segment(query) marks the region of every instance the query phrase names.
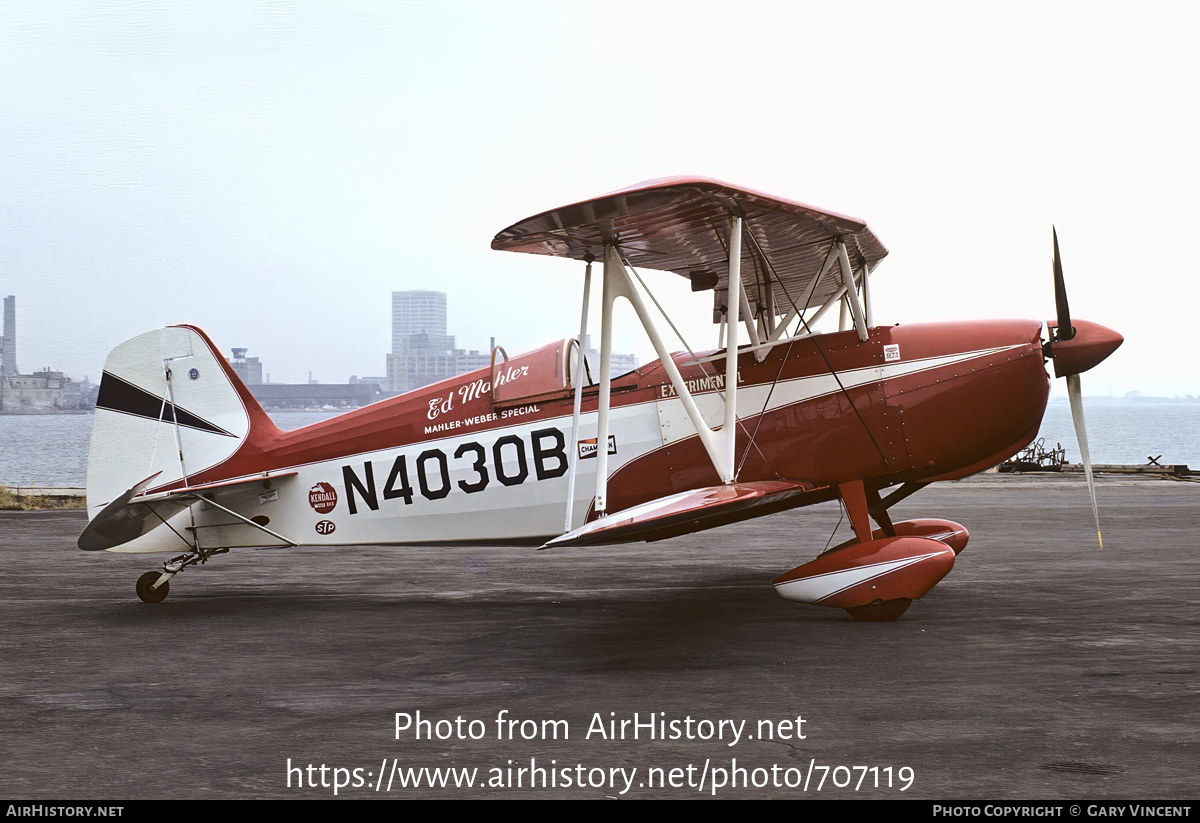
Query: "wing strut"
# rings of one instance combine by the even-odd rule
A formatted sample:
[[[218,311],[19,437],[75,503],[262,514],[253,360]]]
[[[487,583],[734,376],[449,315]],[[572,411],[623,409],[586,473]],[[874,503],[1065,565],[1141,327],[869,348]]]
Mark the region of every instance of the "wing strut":
[[[797,332],[796,338],[813,335],[811,329],[832,306],[840,303],[843,314],[840,330],[846,330],[848,323],[845,316],[848,311],[854,319],[854,324],[860,339],[864,341],[869,337],[869,330],[874,324],[872,300],[867,282],[872,269],[865,263],[857,273],[853,269],[844,243],[839,241],[832,244],[818,273],[809,283],[799,299],[775,326],[766,343],[756,348],[755,355],[759,363],[774,345],[787,341],[786,334],[789,327],[794,320],[801,317],[801,326],[808,328],[804,333]],[[809,309],[809,302],[816,287],[835,264],[842,271],[842,285],[809,319],[803,319],[803,313]],[[862,303],[858,299],[858,287],[862,288]]]
[[[809,283],[801,295],[797,304],[793,304],[791,309],[776,326],[770,337],[771,342],[777,341],[785,335],[792,322],[808,310],[810,301],[818,283],[823,279],[826,274],[838,260],[836,246],[832,245],[819,272]]]
[[[847,251],[844,242],[839,239],[837,246],[844,280],[846,304],[848,304],[859,339],[864,342],[868,339],[869,335],[863,309],[859,302],[855,282],[854,272],[849,260]],[[866,272],[864,268],[863,276],[865,280]]]
[[[575,494],[575,485],[579,458],[578,431],[581,411],[582,391],[586,373],[584,348],[586,340],[593,258],[589,254],[586,262],[579,336],[578,340],[574,399],[570,445],[568,484],[564,533],[571,533],[573,525],[572,519]],[[602,446],[597,440],[597,450],[607,452],[607,442]]]
[[[630,278],[618,248],[611,243],[605,243],[604,258],[598,417],[595,510],[601,516],[607,513],[608,448],[611,379],[612,309],[618,296],[629,300],[640,320],[722,483],[729,484],[735,480],[735,450],[737,414],[737,365],[742,285],[740,273],[742,218],[734,214],[730,219],[729,238],[729,283],[726,350],[725,399],[724,419],[719,433],[706,424],[672,357],[640,293]]]

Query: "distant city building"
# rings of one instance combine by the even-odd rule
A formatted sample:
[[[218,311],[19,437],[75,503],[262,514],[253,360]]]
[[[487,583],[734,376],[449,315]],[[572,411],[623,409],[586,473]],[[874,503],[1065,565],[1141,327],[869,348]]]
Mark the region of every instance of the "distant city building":
[[[455,336],[447,334],[446,293],[421,290],[398,291],[392,293],[392,351],[387,357],[387,390],[393,393],[403,393],[451,377],[488,366],[491,361],[491,354],[455,349]]]
[[[64,373],[47,369],[30,375],[0,375],[0,414],[34,414],[84,410],[91,407],[84,395],[84,388],[82,384],[67,377]]]
[[[374,385],[381,390],[385,390],[388,384],[386,376],[369,376],[359,377],[356,375],[351,375],[348,383],[352,385],[361,383]]]
[[[312,378],[311,371],[307,383],[299,384],[271,383],[263,380],[263,368],[259,357],[246,357],[247,347],[233,347],[228,361],[231,367],[263,407],[268,411],[289,410],[324,410],[358,408],[382,399],[381,389],[372,383],[356,381],[353,377],[348,384],[322,384]]]
[[[366,383],[348,384],[324,384],[318,383],[296,384],[265,383],[250,387],[252,394],[267,411],[292,410],[335,410],[356,408],[368,405],[382,398],[382,394],[375,385]]]
[[[447,352],[454,350],[454,336],[447,334],[447,302],[445,293],[425,290],[392,292],[392,349],[393,355],[408,348],[417,348],[434,352]]]
[[[635,354],[623,354],[611,353],[610,358],[610,372],[613,377],[622,375],[639,367],[639,360]],[[589,373],[592,381],[598,381],[599,375],[600,354],[598,350],[592,347],[592,340],[591,335],[586,335],[584,351]]]
[[[16,362],[16,327],[15,296],[10,295],[4,298],[2,333],[0,337],[0,414],[33,414],[81,411],[94,407],[94,393],[91,387],[69,378],[62,372],[47,369],[27,375],[20,374]]]
[[[262,365],[259,358],[255,357],[247,358],[246,353],[248,349],[244,347],[236,347],[232,350],[232,356],[229,360],[230,365],[241,380],[248,386],[256,386],[264,383]]]
[[[401,393],[491,365],[491,350],[495,345],[494,337],[490,342],[489,351],[483,353],[455,348],[455,337],[447,333],[446,293],[419,290],[392,293],[392,351],[387,357],[386,389],[392,393]],[[638,358],[632,354],[613,354],[611,358],[612,375],[617,376],[638,367]],[[593,382],[599,378],[599,352],[592,348],[590,335],[586,340],[585,353]]]

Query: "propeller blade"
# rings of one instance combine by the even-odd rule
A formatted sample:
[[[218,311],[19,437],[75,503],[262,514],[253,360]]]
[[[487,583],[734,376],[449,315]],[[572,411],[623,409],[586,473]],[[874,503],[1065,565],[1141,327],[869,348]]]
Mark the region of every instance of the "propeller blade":
[[[1103,549],[1093,475],[1084,417],[1080,377],[1077,373],[1066,376],[1071,411],[1082,459],[1097,531],[1099,546]]]
[[[1052,227],[1054,248],[1053,265],[1055,296],[1057,312],[1057,340],[1069,340],[1074,336],[1075,330],[1071,324],[1069,307],[1065,287],[1065,281],[1062,268],[1056,229]]]

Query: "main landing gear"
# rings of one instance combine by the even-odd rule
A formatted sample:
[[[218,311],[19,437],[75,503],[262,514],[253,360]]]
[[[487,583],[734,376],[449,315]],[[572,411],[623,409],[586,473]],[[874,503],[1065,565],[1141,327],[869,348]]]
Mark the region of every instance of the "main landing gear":
[[[215,555],[228,552],[229,548],[217,548],[215,549],[198,549],[178,556],[163,564],[162,572],[154,571],[147,572],[139,577],[135,587],[139,599],[146,603],[156,603],[164,601],[169,591],[169,581],[187,566],[206,563],[209,558]]]
[[[961,525],[945,520],[924,519],[892,523],[886,508],[922,487],[919,483],[909,483],[882,501],[875,489],[866,489],[862,480],[838,485],[838,489],[855,533],[855,537],[775,579],[776,591],[783,597],[811,604],[845,609],[855,621],[891,621],[901,616],[915,599],[920,599],[952,569],[956,555],[967,545],[968,533]],[[882,527],[872,532],[870,518]]]
[[[912,599],[906,598],[899,598],[887,601],[877,600],[867,605],[845,608],[854,620],[882,622],[895,620],[905,612],[912,603]]]

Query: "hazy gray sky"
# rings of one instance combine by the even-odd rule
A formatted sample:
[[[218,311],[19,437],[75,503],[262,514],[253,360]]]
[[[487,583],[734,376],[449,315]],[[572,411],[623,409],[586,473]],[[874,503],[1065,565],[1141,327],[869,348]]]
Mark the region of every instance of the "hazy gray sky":
[[[384,374],[392,290],[431,287],[449,293],[451,331],[463,348],[485,349],[492,334],[512,353],[577,331],[581,265],[489,250],[490,237],[519,218],[651,178],[684,173],[713,177],[865,218],[892,252],[872,280],[878,317],[883,322],[1053,315],[1049,226],[1058,225],[1073,313],[1124,332],[1126,346],[1083,379],[1086,393],[1200,393],[1200,374],[1185,327],[1200,292],[1186,241],[1197,228],[1196,4],[964,3],[432,2],[7,2],[0,6],[0,294],[18,295],[18,363],[24,371],[47,366],[96,379],[110,347],[158,324],[194,321],[223,348],[246,345],[275,380],[343,382],[352,374]],[[709,295],[692,298],[680,277],[651,277],[656,293],[685,314],[691,345],[713,345]],[[617,349],[650,352],[629,329]]]

